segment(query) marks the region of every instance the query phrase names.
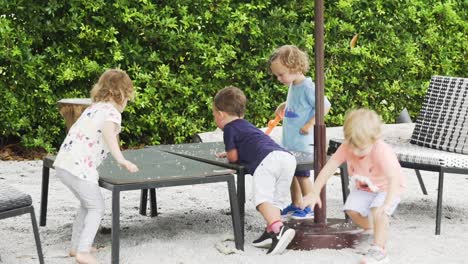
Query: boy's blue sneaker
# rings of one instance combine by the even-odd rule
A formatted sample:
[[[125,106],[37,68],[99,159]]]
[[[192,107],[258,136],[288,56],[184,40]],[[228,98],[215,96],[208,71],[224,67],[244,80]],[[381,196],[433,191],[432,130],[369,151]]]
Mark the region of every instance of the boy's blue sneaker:
[[[300,220],[303,219],[310,219],[314,218],[314,212],[310,207],[306,207],[304,210],[300,209],[300,208],[294,212],[291,216],[292,219]]]
[[[284,216],[288,216],[294,213],[295,211],[300,210],[301,210],[300,208],[295,206],[295,205],[291,203],[291,204],[286,207],[282,210],[281,211],[281,216],[286,217]]]

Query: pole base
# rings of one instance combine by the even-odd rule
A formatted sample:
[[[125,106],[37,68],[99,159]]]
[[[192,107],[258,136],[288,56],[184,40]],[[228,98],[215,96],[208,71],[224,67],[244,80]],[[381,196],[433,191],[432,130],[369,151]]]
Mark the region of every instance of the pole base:
[[[296,232],[295,238],[291,242],[288,247],[288,249],[299,250],[307,250],[327,248],[332,249],[336,249],[351,248],[359,244],[362,238],[362,229],[343,219],[327,219],[327,223],[315,223],[313,219],[309,219],[305,220],[290,220],[284,223],[289,227],[293,228]]]

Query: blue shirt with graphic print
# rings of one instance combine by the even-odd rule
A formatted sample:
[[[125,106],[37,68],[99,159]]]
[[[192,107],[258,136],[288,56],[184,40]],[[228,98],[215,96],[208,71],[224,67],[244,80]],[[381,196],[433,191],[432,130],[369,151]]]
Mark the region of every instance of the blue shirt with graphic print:
[[[296,85],[293,85],[289,88],[283,124],[282,144],[285,149],[292,151],[313,152],[314,137],[313,128],[310,129],[309,134],[305,135],[300,133],[300,129],[314,116],[316,111],[315,106],[315,87],[314,83],[310,77],[307,77],[304,81]],[[331,105],[326,96],[324,99],[324,105],[325,109],[330,107]]]

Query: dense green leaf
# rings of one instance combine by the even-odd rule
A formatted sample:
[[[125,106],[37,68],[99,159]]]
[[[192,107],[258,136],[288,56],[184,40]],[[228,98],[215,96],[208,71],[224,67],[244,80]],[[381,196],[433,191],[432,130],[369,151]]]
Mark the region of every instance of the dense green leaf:
[[[248,2],[227,0],[188,0],[146,1],[142,0],[94,1],[38,1],[8,0],[0,3],[0,143],[15,137],[28,147],[43,147],[50,151],[56,150],[65,135],[63,118],[58,113],[56,102],[62,98],[87,97],[91,88],[105,68],[118,67],[127,71],[133,80],[137,91],[137,99],[124,111],[121,139],[128,146],[147,144],[187,142],[193,134],[214,129],[211,107],[212,96],[221,88],[228,85],[236,85],[245,91],[249,100],[246,118],[259,126],[265,126],[279,103],[285,100],[287,88],[279,84],[268,72],[267,61],[271,52],[280,45],[294,44],[309,52],[311,63],[310,76],[314,76],[314,1],[257,0]],[[336,0],[325,2],[325,92],[332,104],[331,112],[326,118],[327,125],[341,125],[345,114],[350,108],[363,106],[375,109],[386,122],[392,122],[405,106],[414,118],[418,112],[431,75],[465,76],[467,72],[468,22],[466,1],[446,0],[382,0],[366,1]],[[350,41],[356,33],[360,35],[354,48],[350,48]]]

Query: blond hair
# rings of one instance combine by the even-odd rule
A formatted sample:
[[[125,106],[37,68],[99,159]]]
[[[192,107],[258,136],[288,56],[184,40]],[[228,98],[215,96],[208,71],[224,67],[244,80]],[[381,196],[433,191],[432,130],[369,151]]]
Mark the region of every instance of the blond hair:
[[[381,128],[382,122],[379,116],[375,111],[367,109],[358,109],[351,111],[346,115],[344,125],[343,124],[344,137],[348,144],[349,144],[353,147],[362,148],[375,143],[379,138],[381,134]]]
[[[273,52],[269,59],[270,69],[273,62],[278,59],[280,63],[284,66],[289,69],[290,72],[295,73],[302,72],[300,73],[306,74],[309,70],[309,58],[306,52],[300,50],[297,46],[293,45],[283,45],[277,49]]]
[[[236,87],[232,86],[228,86],[218,91],[214,98],[213,103],[215,110],[223,111],[230,115],[239,117],[243,118],[245,113],[247,100],[245,95],[242,90]]]
[[[101,101],[106,102],[112,100],[119,104],[123,103],[125,99],[133,100],[135,92],[133,86],[132,81],[126,72],[118,69],[108,69],[101,75],[97,83],[93,87],[91,91],[91,97],[93,102],[99,102]]]

